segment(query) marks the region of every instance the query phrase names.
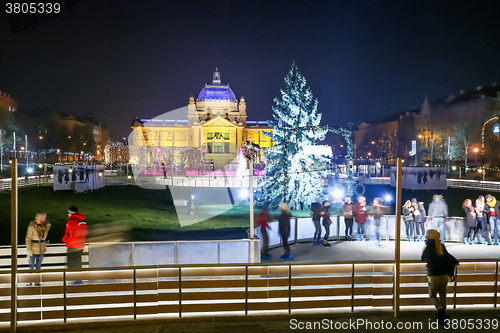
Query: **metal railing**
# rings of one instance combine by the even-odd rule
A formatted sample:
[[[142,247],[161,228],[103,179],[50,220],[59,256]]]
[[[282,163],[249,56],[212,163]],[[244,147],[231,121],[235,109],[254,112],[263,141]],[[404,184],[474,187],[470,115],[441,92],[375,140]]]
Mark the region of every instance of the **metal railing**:
[[[293,314],[334,311],[341,312],[351,312],[361,309],[368,311],[392,311],[394,303],[395,271],[394,261],[357,261],[316,264],[271,264],[159,266],[100,269],[29,271],[20,271],[18,275],[18,316],[19,327],[36,324],[53,325],[64,323],[88,323],[103,320],[127,320],[226,316]],[[474,308],[496,308],[498,303],[498,259],[486,260],[463,260],[458,267],[456,280],[447,287],[449,309]],[[400,301],[401,311],[412,311],[416,309],[433,309],[428,293],[425,264],[418,261],[402,261],[400,279]],[[9,325],[10,274],[0,272],[0,325]],[[82,280],[84,285],[72,285],[75,280]],[[40,286],[27,286],[26,283],[40,283]]]
[[[500,182],[488,181],[480,181],[460,179],[447,179],[447,187],[456,188],[463,188],[479,190],[496,192],[500,192]]]
[[[38,176],[18,177],[18,187],[36,186],[41,185],[48,184],[52,184],[53,180],[51,175],[47,175],[46,179],[44,175],[43,175]],[[0,178],[0,191],[10,191],[12,187],[12,182],[11,178]]]

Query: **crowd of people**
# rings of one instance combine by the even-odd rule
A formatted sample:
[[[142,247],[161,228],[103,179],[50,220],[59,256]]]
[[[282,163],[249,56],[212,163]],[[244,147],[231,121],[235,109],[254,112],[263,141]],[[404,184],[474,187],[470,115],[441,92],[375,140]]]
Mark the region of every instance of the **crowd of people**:
[[[414,198],[405,202],[401,209],[402,217],[405,225],[406,241],[411,242],[426,242],[426,230],[436,230],[439,234],[441,244],[445,242],[445,224],[448,217],[448,206],[442,195],[435,194],[426,211],[424,203]],[[488,194],[477,199],[474,206],[469,198],[462,204],[466,215],[465,223],[468,228],[464,237],[464,244],[500,244],[499,224],[500,204],[493,195]],[[344,217],[345,229],[345,240],[368,241],[365,235],[369,218],[371,216],[371,240],[380,248],[380,229],[381,217],[389,213],[389,206],[384,205],[382,198],[375,198],[371,206],[367,206],[366,197],[358,196],[355,205],[349,196],[342,202],[342,213]],[[311,204],[311,218],[314,227],[313,246],[322,245],[329,248],[330,226],[332,222],[330,215],[331,204],[340,202],[334,200]],[[285,202],[281,207],[281,213],[278,219],[279,223],[279,233],[281,237],[284,250],[281,259],[285,261],[293,261],[293,256],[288,243],[290,232],[290,219],[292,215],[288,210],[288,206]],[[272,257],[268,254],[268,238],[267,231],[269,227],[267,210],[263,209],[258,217],[258,224],[261,228],[263,240],[262,255],[262,260],[268,260]],[[352,236],[356,231],[356,237]]]
[[[415,198],[406,201],[402,208],[402,215],[405,226],[406,239],[410,242],[421,242],[425,241],[425,225],[428,224],[429,228],[439,231],[442,244],[445,240],[444,236],[445,234],[444,229],[445,221],[448,216],[448,207],[445,201],[441,195],[434,195],[426,213],[425,207],[423,202],[420,202]]]
[[[483,196],[479,196],[475,201],[474,206],[471,199],[465,199],[462,205],[466,216],[465,221],[468,228],[464,237],[464,244],[477,244],[500,245],[500,237],[498,228],[499,226],[500,204],[495,197],[490,194]]]

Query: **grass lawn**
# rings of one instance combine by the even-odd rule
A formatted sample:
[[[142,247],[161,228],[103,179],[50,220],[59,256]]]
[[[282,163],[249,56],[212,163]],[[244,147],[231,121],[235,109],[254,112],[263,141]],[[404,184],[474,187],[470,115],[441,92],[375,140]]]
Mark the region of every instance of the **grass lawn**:
[[[190,239],[222,239],[247,237],[245,231],[249,226],[249,206],[247,201],[233,206],[227,204],[227,211],[210,219],[180,228],[176,210],[172,204],[169,190],[148,190],[132,185],[123,186],[108,186],[96,192],[81,194],[64,191],[53,192],[52,187],[20,188],[19,193],[19,243],[24,245],[24,239],[28,225],[37,211],[45,211],[52,226],[49,236],[51,243],[60,243],[64,232],[67,219],[67,209],[74,204],[81,210],[85,217],[90,230],[98,224],[126,226],[130,229],[126,238],[132,241]],[[449,206],[450,216],[463,216],[461,205],[465,198],[475,199],[484,192],[459,189],[449,189],[445,191],[403,191],[403,201],[414,197],[425,203],[426,209],[431,201],[434,193],[443,194]],[[227,192],[226,188],[210,189],[198,189],[186,188],[186,196],[194,191],[196,195],[196,210],[208,213],[222,210],[220,205],[216,204],[219,195]],[[0,245],[10,245],[10,192],[0,193],[0,221],[5,226],[4,232],[0,233]],[[394,196],[395,189],[388,186],[373,186],[366,186],[365,195],[369,204],[376,197],[390,193]],[[332,206],[332,215],[339,214],[340,203]],[[309,216],[309,211],[295,212],[293,216]],[[492,193],[496,197],[500,199],[500,193]],[[275,217],[278,212],[271,212]]]

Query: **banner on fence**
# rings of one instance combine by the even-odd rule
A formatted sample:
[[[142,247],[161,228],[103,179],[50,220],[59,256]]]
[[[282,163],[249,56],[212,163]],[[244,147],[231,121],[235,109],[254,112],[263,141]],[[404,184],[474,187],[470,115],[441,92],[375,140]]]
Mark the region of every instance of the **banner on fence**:
[[[418,190],[422,189],[429,190],[438,190],[447,189],[446,176],[446,167],[402,167],[402,188],[407,189]],[[390,185],[394,187],[396,186],[396,167],[391,167],[390,176]]]
[[[56,165],[53,169],[53,187],[54,191],[61,190],[71,190],[79,192],[84,192],[104,187],[105,183],[105,169],[104,165]]]

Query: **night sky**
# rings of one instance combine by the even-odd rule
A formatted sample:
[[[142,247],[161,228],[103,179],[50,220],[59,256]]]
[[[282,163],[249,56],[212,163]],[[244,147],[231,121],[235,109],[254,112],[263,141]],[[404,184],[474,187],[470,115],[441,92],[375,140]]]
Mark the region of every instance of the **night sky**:
[[[3,7],[0,13],[0,89],[16,96],[22,109],[63,108],[72,113],[85,116],[91,110],[97,118],[107,123],[114,135],[127,136],[134,117],[154,117],[175,108],[186,106],[190,95],[197,96],[205,83],[211,83],[213,70],[218,66],[223,84],[229,83],[238,98],[245,95],[249,120],[270,120],[274,98],[284,86],[283,78],[294,60],[319,101],[319,111],[323,113],[323,124],[345,127],[348,122],[360,123],[420,105],[427,94],[433,98],[500,82],[500,23],[500,1],[424,1],[420,0],[376,1],[310,1],[279,0],[275,1],[223,0],[209,1],[120,1],[85,0],[61,17],[31,29],[13,33]]]

